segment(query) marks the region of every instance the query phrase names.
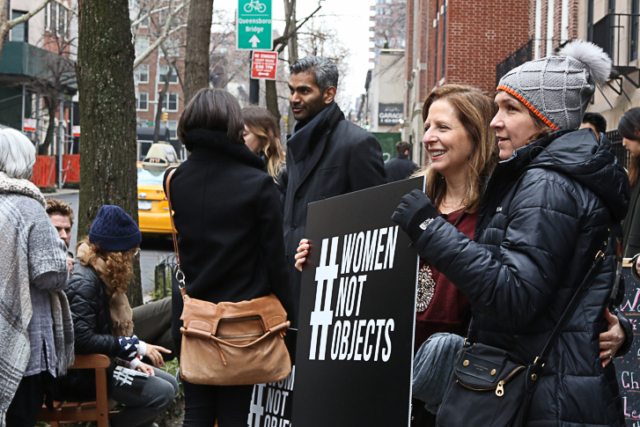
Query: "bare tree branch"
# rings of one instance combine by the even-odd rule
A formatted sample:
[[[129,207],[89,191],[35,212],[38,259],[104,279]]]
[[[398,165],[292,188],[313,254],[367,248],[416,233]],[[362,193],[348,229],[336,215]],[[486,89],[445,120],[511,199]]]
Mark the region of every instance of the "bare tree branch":
[[[53,0],[45,0],[35,8],[29,12],[17,18],[7,21],[7,27],[9,30],[18,25],[24,23],[44,8],[44,7]],[[5,11],[6,0],[2,2],[2,11]]]
[[[285,33],[285,35],[274,40],[274,46],[281,45],[275,50],[279,53],[283,52],[287,44],[288,40],[292,37],[297,34],[301,27],[313,17],[322,7],[320,4],[317,9],[308,16],[301,21],[291,33]]]
[[[161,34],[148,48],[135,59],[134,64],[134,70],[145,60],[149,57],[151,53],[163,43],[169,36],[186,27],[186,24],[184,24],[171,28],[175,17],[182,9],[189,4],[190,0],[185,0],[182,4],[175,8],[172,13],[169,14],[163,26]],[[172,9],[173,0],[170,0],[169,9]]]

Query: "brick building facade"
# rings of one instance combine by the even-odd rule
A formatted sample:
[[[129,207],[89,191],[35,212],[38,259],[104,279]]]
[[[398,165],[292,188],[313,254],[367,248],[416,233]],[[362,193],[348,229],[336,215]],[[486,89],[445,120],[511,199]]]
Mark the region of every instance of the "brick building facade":
[[[422,104],[431,90],[443,84],[462,84],[474,86],[492,95],[495,91],[498,68],[503,73],[527,60],[545,56],[566,41],[577,38],[580,0],[457,0],[407,0],[406,21],[405,115],[402,138],[414,144],[413,156],[416,163],[424,163],[422,111]]]

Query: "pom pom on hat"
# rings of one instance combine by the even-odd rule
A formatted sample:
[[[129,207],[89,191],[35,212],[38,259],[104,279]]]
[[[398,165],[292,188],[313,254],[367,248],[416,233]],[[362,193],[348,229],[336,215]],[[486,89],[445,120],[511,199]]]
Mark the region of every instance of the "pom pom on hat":
[[[593,83],[599,85],[605,83],[611,73],[612,63],[608,55],[598,46],[592,43],[581,40],[576,40],[569,43],[559,51],[559,56],[569,56],[579,61],[585,65]]]
[[[140,245],[141,241],[141,233],[138,226],[129,215],[118,206],[104,205],[100,209],[91,227],[89,234],[89,242],[96,245],[104,251],[118,252],[127,251]]]

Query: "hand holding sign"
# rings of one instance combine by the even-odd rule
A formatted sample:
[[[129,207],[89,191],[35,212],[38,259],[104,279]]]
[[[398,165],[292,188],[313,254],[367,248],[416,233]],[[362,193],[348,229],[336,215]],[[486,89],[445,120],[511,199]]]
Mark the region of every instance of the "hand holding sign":
[[[302,239],[299,244],[295,257],[296,261],[295,268],[302,272],[303,267],[306,262],[306,258],[309,252],[310,246],[308,239]]]

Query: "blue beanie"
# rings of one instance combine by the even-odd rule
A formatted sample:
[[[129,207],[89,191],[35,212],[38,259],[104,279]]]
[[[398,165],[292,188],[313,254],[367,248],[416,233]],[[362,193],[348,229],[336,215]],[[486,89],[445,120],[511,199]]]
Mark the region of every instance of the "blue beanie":
[[[128,214],[123,211],[119,206],[103,205],[100,209],[90,229],[89,236],[89,242],[96,245],[101,249],[107,251],[116,252],[127,251],[140,245],[141,241],[141,233],[138,226]]]

